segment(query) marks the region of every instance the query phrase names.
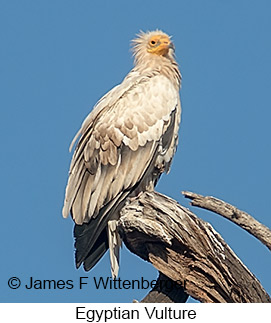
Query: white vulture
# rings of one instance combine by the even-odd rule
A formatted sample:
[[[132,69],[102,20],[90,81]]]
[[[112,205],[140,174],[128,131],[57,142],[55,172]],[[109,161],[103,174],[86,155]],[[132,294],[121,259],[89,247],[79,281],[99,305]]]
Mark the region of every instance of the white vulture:
[[[119,211],[124,205],[128,197],[133,197],[143,191],[152,191],[162,173],[168,171],[177,145],[181,111],[179,92],[181,80],[181,76],[174,55],[174,46],[169,36],[160,30],[149,32],[141,32],[133,42],[133,49],[135,66],[124,79],[122,83],[116,86],[101,98],[87,117],[72,142],[71,147],[78,140],[71,162],[63,210],[63,215],[66,219],[70,213],[75,223],[74,234],[76,251],[75,255],[77,269],[82,263],[86,272],[94,266],[109,248],[110,254],[112,276],[117,277],[119,266],[119,249],[121,241],[116,229],[116,223],[119,218]]]

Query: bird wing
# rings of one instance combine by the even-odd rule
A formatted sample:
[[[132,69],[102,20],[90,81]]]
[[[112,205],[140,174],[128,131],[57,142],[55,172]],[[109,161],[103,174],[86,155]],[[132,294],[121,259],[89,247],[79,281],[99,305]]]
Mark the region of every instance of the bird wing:
[[[157,75],[148,78],[142,77],[136,82],[131,82],[122,90],[117,87],[101,100],[97,107],[86,119],[81,128],[81,137],[78,143],[72,159],[63,210],[63,216],[67,217],[71,209],[74,221],[79,225],[98,215],[100,209],[124,190],[132,187],[141,179],[149,164],[151,164],[158,148],[167,151],[171,144],[165,142],[170,140],[164,138],[164,143],[160,143],[169,126],[172,114],[177,108],[179,104],[179,95],[168,79],[162,75]]]
[[[152,182],[154,169],[159,169],[160,173],[167,171],[175,150],[177,138],[178,126],[180,119],[180,104],[178,91],[166,77],[160,74],[127,77],[122,84],[112,90],[100,100],[94,109],[85,120],[79,132],[80,137],[72,159],[63,210],[63,216],[67,217],[70,212],[76,224],[80,225],[92,222],[85,230],[92,231],[92,239],[84,246],[85,252],[77,260],[78,266],[87,255],[106,226],[108,221],[108,210],[114,211],[119,203],[137,187],[144,189],[150,186],[155,186]],[[83,239],[85,227],[77,228],[77,247]]]

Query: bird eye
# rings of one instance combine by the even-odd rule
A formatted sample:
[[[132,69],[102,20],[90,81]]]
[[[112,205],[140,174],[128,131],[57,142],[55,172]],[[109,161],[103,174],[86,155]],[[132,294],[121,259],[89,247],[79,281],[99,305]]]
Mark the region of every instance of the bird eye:
[[[150,43],[153,45],[157,44],[156,43],[155,39],[154,41],[153,39]]]

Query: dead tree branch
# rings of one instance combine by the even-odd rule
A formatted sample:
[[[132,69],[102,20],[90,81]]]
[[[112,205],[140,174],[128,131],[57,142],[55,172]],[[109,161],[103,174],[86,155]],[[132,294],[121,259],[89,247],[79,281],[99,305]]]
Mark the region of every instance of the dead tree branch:
[[[271,250],[271,230],[267,227],[256,220],[246,212],[242,211],[231,205],[219,199],[215,198],[211,196],[202,196],[202,195],[186,191],[183,191],[182,194],[187,198],[191,199],[191,205],[206,209],[214,212],[224,217],[238,225],[251,234],[259,240]]]
[[[177,284],[172,280],[164,275],[161,271],[154,287],[141,301],[141,303],[185,303],[189,296],[184,290],[184,289],[181,285]]]
[[[270,298],[257,279],[242,263],[218,233],[213,229],[211,225],[198,218],[196,215],[173,200],[156,192],[145,192],[134,199],[122,209],[118,227],[119,232],[128,249],[143,259],[148,261],[164,275],[183,288],[186,293],[202,302],[271,302]]]

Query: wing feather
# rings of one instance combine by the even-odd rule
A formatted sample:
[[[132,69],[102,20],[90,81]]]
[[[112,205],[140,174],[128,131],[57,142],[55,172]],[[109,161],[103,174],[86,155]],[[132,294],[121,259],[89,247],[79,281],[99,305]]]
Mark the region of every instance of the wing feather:
[[[119,165],[116,172],[109,189],[108,196],[109,194],[109,200],[110,200],[116,196],[116,192],[120,192],[123,191],[124,187],[125,179],[127,175],[130,163],[131,156],[131,152],[129,148],[127,146],[123,146],[121,154],[119,156]]]
[[[96,213],[97,205],[98,207],[97,203],[105,181],[107,173],[106,172],[106,168],[102,168],[101,170],[101,174],[99,178],[99,180],[95,189],[91,195],[91,199],[90,200],[88,213],[89,215],[87,218],[85,213],[83,216],[84,218],[84,222],[88,222],[91,217],[97,215]],[[78,224],[82,224],[83,223],[79,223],[76,221],[77,225]],[[76,220],[76,218],[74,219]]]
[[[120,242],[118,234],[112,225],[127,196],[134,194],[147,189],[153,189],[161,173],[168,170],[176,147],[178,127],[180,120],[180,103],[178,93],[167,77],[160,75],[131,75],[126,78],[123,83],[106,94],[97,104],[83,123],[76,137],[80,136],[72,159],[63,210],[63,216],[67,217],[70,212],[76,224],[74,233],[76,240],[76,263],[78,268],[84,260],[84,266],[88,270],[98,261],[108,246],[108,242],[110,247],[112,272],[116,276]],[[105,231],[107,226],[108,231],[107,236],[109,240],[107,241]]]
[[[94,185],[95,175],[93,175],[86,171],[87,181],[84,188],[83,192],[82,203],[82,214],[87,214],[89,203],[92,191],[95,186]]]
[[[79,188],[81,184],[81,182],[85,172],[85,168],[83,163],[80,163],[74,167],[72,172],[70,172],[68,181],[66,189],[64,204],[63,209],[63,217],[68,217],[70,211],[72,207],[72,204],[74,200]]]
[[[71,165],[71,172],[66,194],[66,201],[63,211],[65,217],[71,209],[76,224],[88,221],[102,207],[123,190],[127,190],[140,181],[146,169],[153,161],[156,155],[155,149],[159,147],[159,143],[165,131],[165,124],[170,120],[172,112],[178,104],[178,96],[175,89],[169,87],[169,81],[166,77],[159,75],[141,83],[138,82],[136,91],[128,91],[117,100],[113,93],[110,101],[110,95],[102,100],[106,105],[103,109],[99,106],[98,113],[94,110],[93,116],[86,119],[81,128],[81,137],[76,148]],[[84,174],[88,171],[95,176]],[[161,89],[167,88],[166,93]]]
[[[85,188],[88,182],[88,172],[84,172],[83,178],[82,178],[80,187],[82,188],[80,189],[79,189],[77,194],[76,195],[73,203],[72,212],[78,216],[78,220],[77,218],[78,223],[83,223],[84,218],[83,207],[82,209],[84,198],[84,194]]]

